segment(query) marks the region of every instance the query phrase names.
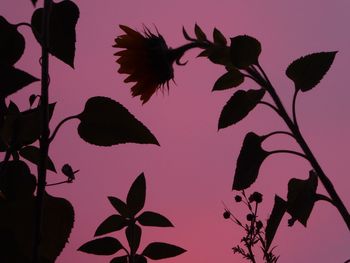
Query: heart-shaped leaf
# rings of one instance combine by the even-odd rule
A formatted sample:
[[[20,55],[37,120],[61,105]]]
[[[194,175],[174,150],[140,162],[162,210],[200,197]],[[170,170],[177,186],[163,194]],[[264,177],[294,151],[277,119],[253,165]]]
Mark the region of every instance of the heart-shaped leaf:
[[[237,162],[236,167],[232,190],[243,190],[247,188],[254,183],[257,178],[261,164],[269,154],[269,153],[262,149],[261,145],[264,138],[259,136],[252,132],[249,132],[245,137],[243,143]]]
[[[146,226],[165,227],[173,227],[173,224],[164,216],[160,214],[154,212],[148,211],[144,211],[137,219],[137,220],[141,225]]]
[[[89,143],[100,146],[108,146],[125,143],[155,144],[159,145],[158,141],[150,131],[127,110],[127,109],[117,102],[107,97],[92,97],[86,102],[84,110],[78,117],[81,121],[78,127],[78,133],[82,139]]]
[[[151,259],[156,260],[168,258],[177,256],[187,251],[182,248],[174,245],[173,245],[166,243],[158,242],[155,242],[151,243],[146,247],[142,253],[142,255],[143,255]]]
[[[236,68],[232,68],[218,79],[215,83],[212,91],[223,90],[229,89],[235,87],[236,87],[243,83],[244,79],[244,77],[242,73],[238,70]]]
[[[60,60],[74,68],[75,44],[76,40],[76,36],[75,29],[79,16],[79,9],[75,3],[69,0],[63,0],[62,2],[56,3],[52,1],[51,6],[50,18],[49,23],[49,33],[48,31],[49,39],[49,52]],[[33,32],[37,40],[41,44],[43,8],[38,8],[33,14],[31,21]]]
[[[123,218],[127,218],[129,214],[127,208],[126,203],[119,199],[120,198],[109,196],[108,198],[113,207],[118,211],[121,216],[123,216]]]
[[[249,91],[240,90],[234,93],[234,94],[229,100],[224,107],[221,113],[219,120],[218,129],[225,128],[240,121],[248,115],[250,111],[252,111],[261,100],[266,92],[263,88],[259,90],[247,90]]]
[[[40,153],[40,149],[34,146],[27,146],[20,149],[19,154],[21,157],[37,165],[39,165]],[[47,169],[52,171],[56,173],[56,170],[54,164],[50,158],[51,157],[47,157]]]
[[[136,179],[131,186],[128,193],[127,198],[127,202],[126,202],[128,210],[131,216],[134,216],[144,207],[146,195],[146,186],[145,177],[143,173],[141,173]]]
[[[307,55],[296,60],[289,65],[286,71],[286,75],[294,82],[296,89],[304,92],[312,89],[319,83],[330,68],[334,60],[335,56],[337,52],[323,52],[319,53],[315,53]]]
[[[104,220],[99,226],[96,231],[94,236],[98,236],[102,235],[123,229],[127,224],[128,223],[122,216],[118,215],[111,215],[111,216]]]
[[[287,202],[283,200],[283,199],[276,195],[275,196],[274,206],[270,216],[267,222],[267,225],[265,230],[266,246],[266,250],[268,250],[271,245],[277,230],[284,215],[286,211],[287,207]]]
[[[0,65],[0,97],[6,97],[20,90],[30,84],[34,82],[40,80],[35,77],[19,69],[6,65]]]
[[[138,225],[134,224],[130,224],[126,229],[125,232],[128,242],[131,251],[129,252],[132,254],[134,254],[138,250],[140,243],[142,231],[140,227]]]
[[[111,263],[128,263],[128,256],[124,255],[126,256],[121,256],[113,258],[110,262]]]
[[[288,205],[287,209],[288,213],[293,217],[291,218],[297,220],[301,223],[306,227],[308,219],[312,211],[314,204],[316,200],[316,192],[318,183],[318,179],[316,173],[312,171],[310,171],[308,180],[304,180],[293,178],[289,181],[288,186],[288,192],[287,199]]]
[[[0,40],[1,38],[0,45],[0,64],[3,65],[9,66],[13,65],[20,59],[23,54],[25,47],[25,40],[21,33],[19,33],[16,26],[11,24],[2,16],[0,16]]]
[[[260,42],[256,39],[250,36],[246,35],[240,35],[231,39],[230,52],[230,56],[232,64],[236,67],[240,69],[245,69],[252,65],[258,64],[258,59],[261,52],[261,46]]]
[[[122,244],[116,239],[112,237],[105,237],[101,238],[95,239],[86,243],[81,246],[78,250],[86,253],[98,255],[111,255],[117,252],[121,249],[123,248]]]

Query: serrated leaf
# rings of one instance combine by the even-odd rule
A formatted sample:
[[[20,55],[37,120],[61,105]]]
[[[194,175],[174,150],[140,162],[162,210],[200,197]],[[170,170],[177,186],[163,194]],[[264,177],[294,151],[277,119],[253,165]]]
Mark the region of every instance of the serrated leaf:
[[[110,262],[111,263],[128,263],[128,256],[124,255],[126,256],[121,256],[113,258]]]
[[[268,251],[270,247],[275,236],[276,232],[285,213],[287,208],[287,202],[283,200],[283,199],[276,195],[275,196],[274,207],[268,220],[267,221],[267,225],[265,230],[266,246],[266,251]]]
[[[119,199],[120,198],[109,196],[108,198],[113,207],[119,212],[119,214],[125,218],[129,216],[127,215],[129,214],[127,208],[126,203]]]
[[[330,68],[334,60],[335,56],[337,52],[323,52],[319,53],[315,53],[307,55],[296,60],[289,65],[286,71],[286,75],[294,82],[296,89],[304,92],[312,89],[319,83]]]
[[[312,171],[310,171],[308,180],[304,180],[293,178],[289,181],[288,186],[288,190],[287,201],[288,205],[287,209],[288,213],[292,216],[292,218],[297,220],[301,223],[306,227],[307,225],[307,221],[312,211],[314,204],[316,200],[316,192],[318,183],[318,179],[316,174]]]
[[[0,40],[1,38],[0,45],[0,65],[12,66],[20,59],[23,54],[25,47],[25,40],[22,34],[17,31],[17,26],[11,24],[2,16],[0,16]]]
[[[259,171],[261,165],[269,153],[262,149],[261,145],[264,138],[259,136],[252,132],[249,132],[245,137],[243,143],[240,153],[237,160],[232,190],[243,190],[247,188],[254,183],[257,178]]]
[[[244,69],[254,64],[258,64],[258,59],[261,52],[261,45],[258,40],[250,36],[246,35],[242,35],[231,38],[230,53],[231,61],[234,66],[240,69]]]
[[[213,35],[214,43],[217,44],[221,45],[226,46],[227,42],[227,41],[224,35],[216,28],[214,28],[213,33]]]
[[[200,27],[196,24],[195,25],[195,34],[197,38],[198,41],[206,41],[207,39],[206,35],[205,34]]]
[[[240,90],[234,93],[234,94],[229,100],[224,107],[220,115],[218,126],[218,130],[219,129],[225,128],[237,123],[246,117],[256,106],[260,102],[263,97],[265,93],[264,88],[259,90],[247,90],[249,91]]]
[[[243,83],[244,79],[244,77],[242,73],[238,70],[234,68],[235,69],[231,69],[223,75],[216,81],[212,90],[213,91],[224,90],[239,86],[239,85]]]
[[[76,40],[76,36],[75,29],[79,16],[79,9],[75,3],[69,0],[65,0],[58,3],[51,1],[51,8],[49,24],[49,52],[56,57],[73,68],[74,68],[75,44]],[[38,42],[41,43],[43,8],[38,8],[33,14],[31,21],[33,32]]]
[[[126,202],[128,211],[132,217],[133,216],[134,216],[144,207],[146,195],[146,183],[145,178],[143,173],[141,173],[136,179],[131,186],[128,193]]]
[[[173,224],[164,216],[160,214],[154,212],[148,211],[144,211],[137,219],[137,220],[141,225],[146,226],[165,227],[173,227]]]
[[[105,237],[101,238],[95,239],[86,243],[81,246],[78,250],[87,253],[97,255],[111,255],[117,252],[121,249],[123,248],[122,244],[116,239],[112,237]]]
[[[122,216],[118,215],[111,215],[100,224],[96,231],[94,237],[102,235],[116,231],[118,231],[122,229],[126,226],[128,222]]]
[[[81,121],[78,127],[78,133],[83,140],[89,143],[100,146],[108,146],[126,143],[155,144],[160,145],[152,133],[123,106],[119,103],[107,97],[92,97],[86,102],[84,110],[78,117]]]
[[[34,82],[40,80],[26,72],[11,66],[4,65],[0,65],[0,97],[6,97],[18,91]]]
[[[136,253],[137,249],[138,250],[140,243],[142,231],[140,227],[138,225],[134,224],[130,224],[126,229],[125,232],[128,242],[130,248],[130,252],[131,254]]]
[[[151,259],[156,260],[168,258],[177,256],[187,251],[182,248],[174,245],[173,245],[166,243],[158,242],[155,242],[151,243],[146,247],[142,253],[142,255],[143,255]]]
[[[39,165],[40,155],[40,149],[34,146],[27,146],[20,149],[19,154],[21,157],[37,165]],[[49,156],[47,158],[47,169],[52,171],[56,173],[56,170],[54,164]]]

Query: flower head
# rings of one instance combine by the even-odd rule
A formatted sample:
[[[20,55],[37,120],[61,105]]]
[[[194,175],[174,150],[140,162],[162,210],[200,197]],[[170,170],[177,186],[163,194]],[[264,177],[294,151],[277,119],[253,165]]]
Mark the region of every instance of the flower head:
[[[120,25],[120,27],[126,34],[119,36],[115,39],[115,44],[113,47],[124,49],[114,54],[118,57],[117,61],[120,65],[118,72],[129,75],[123,82],[137,82],[131,89],[133,96],[140,96],[141,102],[146,103],[157,90],[162,89],[166,86],[169,88],[169,81],[173,79],[174,75],[173,67],[173,63],[181,58],[182,54],[168,47],[164,39],[159,33],[155,34],[145,27],[144,35],[124,25]]]

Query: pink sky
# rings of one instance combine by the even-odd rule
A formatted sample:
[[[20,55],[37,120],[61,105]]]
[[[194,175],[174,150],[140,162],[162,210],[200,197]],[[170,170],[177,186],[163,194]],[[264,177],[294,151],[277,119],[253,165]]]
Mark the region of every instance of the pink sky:
[[[147,229],[140,248],[152,241],[169,242],[185,248],[188,252],[176,258],[162,261],[182,263],[244,262],[239,255],[234,255],[230,249],[241,240],[242,234],[239,228],[222,218],[223,202],[237,215],[245,216],[245,212],[233,202],[232,183],[236,160],[245,134],[250,130],[262,135],[277,129],[285,129],[284,125],[268,108],[261,106],[238,125],[217,132],[217,122],[222,108],[233,91],[210,92],[215,81],[225,70],[202,58],[195,59],[198,52],[190,52],[184,57],[190,61],[186,66],[175,68],[175,84],[171,84],[169,95],[160,93],[143,106],[139,100],[131,97],[129,86],[123,83],[124,75],[118,75],[112,46],[115,37],[122,33],[117,25],[122,24],[141,30],[144,25],[158,30],[173,48],[186,42],[180,32],[183,25],[192,33],[196,21],[209,36],[215,26],[229,38],[244,33],[260,39],[263,49],[260,62],[281,95],[285,104],[289,105],[294,86],[284,73],[288,64],[298,57],[314,52],[339,50],[334,63],[324,80],[313,90],[299,97],[297,110],[302,131],[322,166],[333,182],[345,205],[350,209],[349,179],[348,170],[350,141],[349,100],[350,94],[349,87],[350,35],[348,31],[350,2],[345,0],[333,1],[224,0],[216,1],[106,0],[102,1],[82,0],[76,2],[80,9],[80,17],[77,27],[77,47],[74,71],[56,58],[51,58],[51,101],[57,101],[52,128],[64,117],[81,112],[87,99],[97,95],[111,97],[124,105],[153,132],[162,146],[129,144],[103,148],[90,145],[81,140],[76,131],[78,122],[72,121],[63,127],[51,146],[50,155],[58,169],[67,162],[80,171],[74,184],[51,187],[49,193],[68,199],[75,207],[75,225],[65,250],[58,259],[57,263],[78,262],[95,263],[109,262],[110,257],[95,256],[76,251],[79,246],[92,239],[97,226],[114,211],[106,197],[112,195],[125,198],[131,183],[141,172],[145,173],[148,189],[145,209],[165,214],[176,226],[172,229]],[[288,228],[286,215],[275,239],[276,253],[282,256],[279,262],[343,262],[349,258],[350,234],[336,210],[325,203],[317,203],[309,220],[307,230],[297,222],[293,228]],[[271,211],[275,193],[286,198],[288,180],[293,177],[307,178],[310,167],[303,159],[287,155],[277,155],[270,158],[263,164],[259,178],[250,190],[264,193],[263,209],[260,215],[264,221]],[[1,0],[1,13],[10,23],[29,22],[33,8],[29,0]],[[24,57],[16,66],[40,77],[39,47],[28,29],[22,27],[21,32],[26,36],[27,46]],[[34,84],[12,97],[23,109],[28,106],[27,99],[30,94],[39,92],[39,84]],[[293,141],[279,136],[266,145],[267,149],[295,148]],[[62,180],[62,175],[49,174],[48,183]],[[246,81],[243,88],[255,88],[256,84]],[[112,235],[122,237],[122,232]]]

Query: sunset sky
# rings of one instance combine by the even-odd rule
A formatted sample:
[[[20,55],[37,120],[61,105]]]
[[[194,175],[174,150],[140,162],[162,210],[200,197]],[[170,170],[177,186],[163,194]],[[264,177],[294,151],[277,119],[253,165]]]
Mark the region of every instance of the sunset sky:
[[[112,46],[116,37],[122,33],[119,24],[127,25],[140,31],[146,26],[153,32],[159,31],[171,47],[175,48],[186,42],[182,34],[183,25],[192,36],[195,23],[199,24],[210,38],[215,26],[228,38],[243,34],[254,36],[263,44],[260,63],[270,77],[285,105],[289,110],[294,89],[293,84],[285,75],[286,68],[294,60],[309,53],[325,51],[338,51],[333,65],[326,76],[316,88],[297,97],[297,113],[301,130],[324,170],[331,179],[348,209],[350,209],[349,141],[350,127],[350,76],[349,72],[350,52],[350,2],[346,0],[329,1],[273,0],[225,0],[209,1],[187,0],[165,1],[75,0],[81,12],[77,27],[77,40],[74,70],[52,56],[50,62],[50,101],[57,103],[51,126],[51,130],[64,118],[81,112],[87,99],[94,96],[107,96],[121,103],[151,130],[162,146],[131,144],[119,145],[105,148],[89,145],[79,138],[77,131],[78,121],[74,120],[66,124],[59,132],[49,151],[58,171],[67,162],[80,171],[74,183],[51,187],[47,190],[50,194],[68,199],[75,208],[75,223],[67,246],[58,259],[58,263],[80,262],[91,263],[104,263],[113,258],[86,254],[76,250],[84,243],[92,239],[98,224],[115,212],[106,196],[116,196],[125,200],[130,185],[141,172],[145,173],[147,188],[146,209],[164,214],[171,220],[175,228],[150,228],[145,230],[141,245],[142,250],[149,242],[162,241],[178,245],[186,249],[186,253],[178,257],[161,261],[171,263],[212,263],[245,262],[240,255],[234,255],[231,248],[239,243],[244,233],[235,225],[222,217],[224,202],[237,217],[244,219],[247,211],[233,200],[235,194],[231,189],[236,161],[245,134],[251,130],[260,135],[286,128],[276,114],[266,107],[260,106],[239,124],[217,131],[219,114],[234,90],[211,92],[215,80],[225,72],[223,68],[197,56],[198,50],[188,52],[184,58],[189,63],[184,67],[175,66],[175,83],[170,83],[169,94],[160,92],[143,105],[138,98],[132,98],[129,84],[122,83],[126,76],[117,73],[118,66],[113,55],[117,51]],[[284,217],[273,244],[281,263],[310,262],[343,262],[350,258],[350,234],[338,211],[327,203],[318,201],[305,229],[299,222],[291,228],[287,226],[288,215]],[[288,181],[293,177],[307,179],[310,165],[299,157],[284,154],[271,156],[264,162],[259,177],[247,192],[260,191],[264,197],[260,217],[265,222],[271,212],[275,193],[286,199]],[[40,48],[28,28],[23,27],[19,29],[26,37],[26,48],[23,58],[15,66],[40,78]],[[33,7],[30,0],[1,0],[0,13],[11,23],[30,22]],[[39,83],[34,83],[11,97],[23,110],[28,108],[28,96],[39,93]],[[266,149],[298,149],[293,140],[279,135],[263,144]],[[48,183],[64,180],[62,175],[49,172]],[[241,88],[257,88],[256,84],[247,79]],[[110,234],[125,242],[123,231]],[[325,193],[320,183],[318,192]]]

